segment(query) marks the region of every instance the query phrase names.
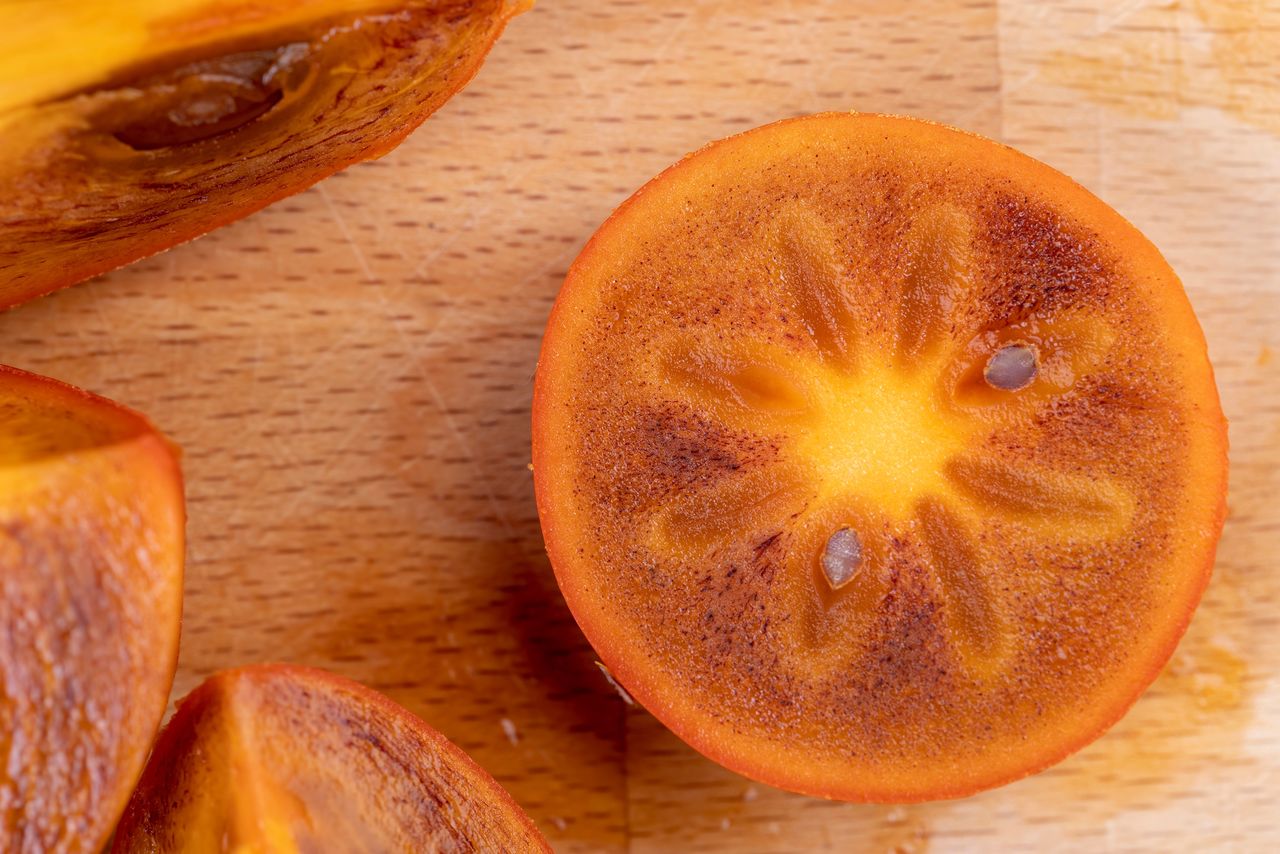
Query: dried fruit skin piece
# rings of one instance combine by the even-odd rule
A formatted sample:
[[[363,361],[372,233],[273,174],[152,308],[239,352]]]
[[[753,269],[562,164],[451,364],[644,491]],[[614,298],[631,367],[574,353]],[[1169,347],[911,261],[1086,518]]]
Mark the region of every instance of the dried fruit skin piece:
[[[142,769],[165,708],[176,665],[180,624],[185,521],[182,482],[175,451],[142,416],[101,398],[48,379],[0,365],[0,695],[0,735],[7,761],[0,768],[0,849],[9,852],[100,852]]]
[[[522,810],[492,778],[445,737],[381,694],[344,678],[311,668],[289,665],[256,665],[215,673],[184,699],[156,742],[151,760],[116,832],[113,851],[159,854],[240,850],[257,852],[332,851],[550,851],[549,847]]]
[[[361,160],[386,154],[473,77],[509,19],[533,5],[529,0],[258,0],[229,4],[199,0],[130,0],[88,5],[76,0],[51,0],[36,6],[0,7],[0,308],[6,308],[181,243],[246,215]]]
[[[997,143],[930,123],[874,115],[828,114],[781,122],[712,144],[670,168],[624,203],[597,232],[571,268],[543,338],[533,404],[533,463],[539,513],[550,558],[567,602],[606,667],[634,698],[699,751],[742,774],[793,791],[852,801],[906,802],[968,795],[1044,769],[1097,737],[1122,715],[1167,662],[1208,582],[1224,511],[1227,435],[1202,333],[1177,277],[1154,247],[1117,213],[1059,172]]]

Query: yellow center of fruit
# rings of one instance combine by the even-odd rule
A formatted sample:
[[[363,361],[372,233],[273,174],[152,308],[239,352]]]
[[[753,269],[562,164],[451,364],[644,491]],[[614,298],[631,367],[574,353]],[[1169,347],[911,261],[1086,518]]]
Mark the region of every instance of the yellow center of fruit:
[[[919,500],[926,495],[949,492],[944,466],[964,448],[973,429],[942,409],[936,401],[936,372],[932,370],[906,371],[885,365],[863,364],[852,370],[824,366],[822,380],[815,384],[819,398],[808,412],[809,418],[794,443],[794,453],[815,472],[820,486],[819,501],[851,494],[869,499],[885,513],[896,519],[910,519]]]

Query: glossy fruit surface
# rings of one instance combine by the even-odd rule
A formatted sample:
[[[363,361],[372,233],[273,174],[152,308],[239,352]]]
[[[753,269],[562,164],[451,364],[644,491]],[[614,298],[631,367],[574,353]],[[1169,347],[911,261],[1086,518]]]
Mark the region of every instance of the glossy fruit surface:
[[[470,80],[509,19],[532,4],[523,0],[268,0],[216,4],[203,0],[117,0],[111,3],[52,0],[36,4],[0,4],[0,309],[166,249],[246,215],[352,164],[385,154]]]
[[[709,146],[660,175],[613,214],[573,264],[547,329],[534,394],[534,470],[542,527],[561,588],[590,641],[625,688],[688,743],[732,769],[779,787],[845,800],[908,801],[960,796],[1017,779],[1063,758],[1112,725],[1154,678],[1181,636],[1208,580],[1224,511],[1227,437],[1203,337],[1180,283],[1156,249],[1114,211],[1062,174],[995,142],[925,122],[872,115],[828,114],[774,124]]]
[[[238,851],[272,854],[317,851],[550,851],[544,840],[510,796],[485,772],[443,736],[388,698],[349,680],[309,668],[287,665],[257,665],[216,673],[184,699],[158,739],[152,757],[116,833],[113,851],[155,854]]]
[[[0,737],[5,761],[0,767],[0,849],[7,852],[100,851],[138,778],[163,715],[175,671],[180,627],[185,518],[182,485],[175,451],[142,416],[81,390],[7,367],[0,367],[0,650]]]

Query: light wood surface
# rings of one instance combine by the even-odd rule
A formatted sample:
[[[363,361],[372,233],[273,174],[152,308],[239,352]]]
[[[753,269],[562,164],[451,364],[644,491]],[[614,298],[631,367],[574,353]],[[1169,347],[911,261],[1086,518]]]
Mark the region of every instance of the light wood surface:
[[[548,0],[512,24],[476,81],[398,150],[220,232],[123,271],[0,316],[0,360],[79,384],[146,411],[186,450],[190,544],[182,654],[175,698],[218,667],[270,659],[326,667],[385,691],[446,733],[505,783],[561,851],[1273,851],[1280,847],[1280,572],[1280,113],[1280,2],[1273,0],[1090,2],[799,0]],[[1213,585],[1170,668],[1120,725],[1093,746],[1042,775],[968,800],[904,808],[834,804],[773,791],[718,768],[612,693],[564,605],[542,551],[528,468],[531,381],[542,327],[568,263],[611,209],[656,172],[703,142],[786,116],[835,108],[918,114],[1002,139],[1075,176],[1145,230],[1181,274],[1207,332],[1232,433],[1231,511]]]

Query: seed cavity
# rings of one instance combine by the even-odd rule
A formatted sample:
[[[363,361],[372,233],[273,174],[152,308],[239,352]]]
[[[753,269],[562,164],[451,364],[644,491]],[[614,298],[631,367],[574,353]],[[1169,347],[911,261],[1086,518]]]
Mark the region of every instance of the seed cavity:
[[[1003,346],[991,356],[984,370],[984,377],[989,385],[995,388],[1007,391],[1016,391],[1025,388],[1035,380],[1038,372],[1038,364],[1036,350],[1028,344],[1017,343]]]
[[[307,74],[307,45],[301,42],[272,49],[237,53],[196,62],[140,79],[115,91],[116,97],[98,119],[102,128],[135,150],[146,151],[190,144],[226,134],[242,127],[271,111]]]
[[[838,589],[849,583],[857,575],[862,563],[862,544],[856,532],[849,528],[841,528],[834,531],[828,539],[821,556],[821,565],[828,582],[833,589]]]

